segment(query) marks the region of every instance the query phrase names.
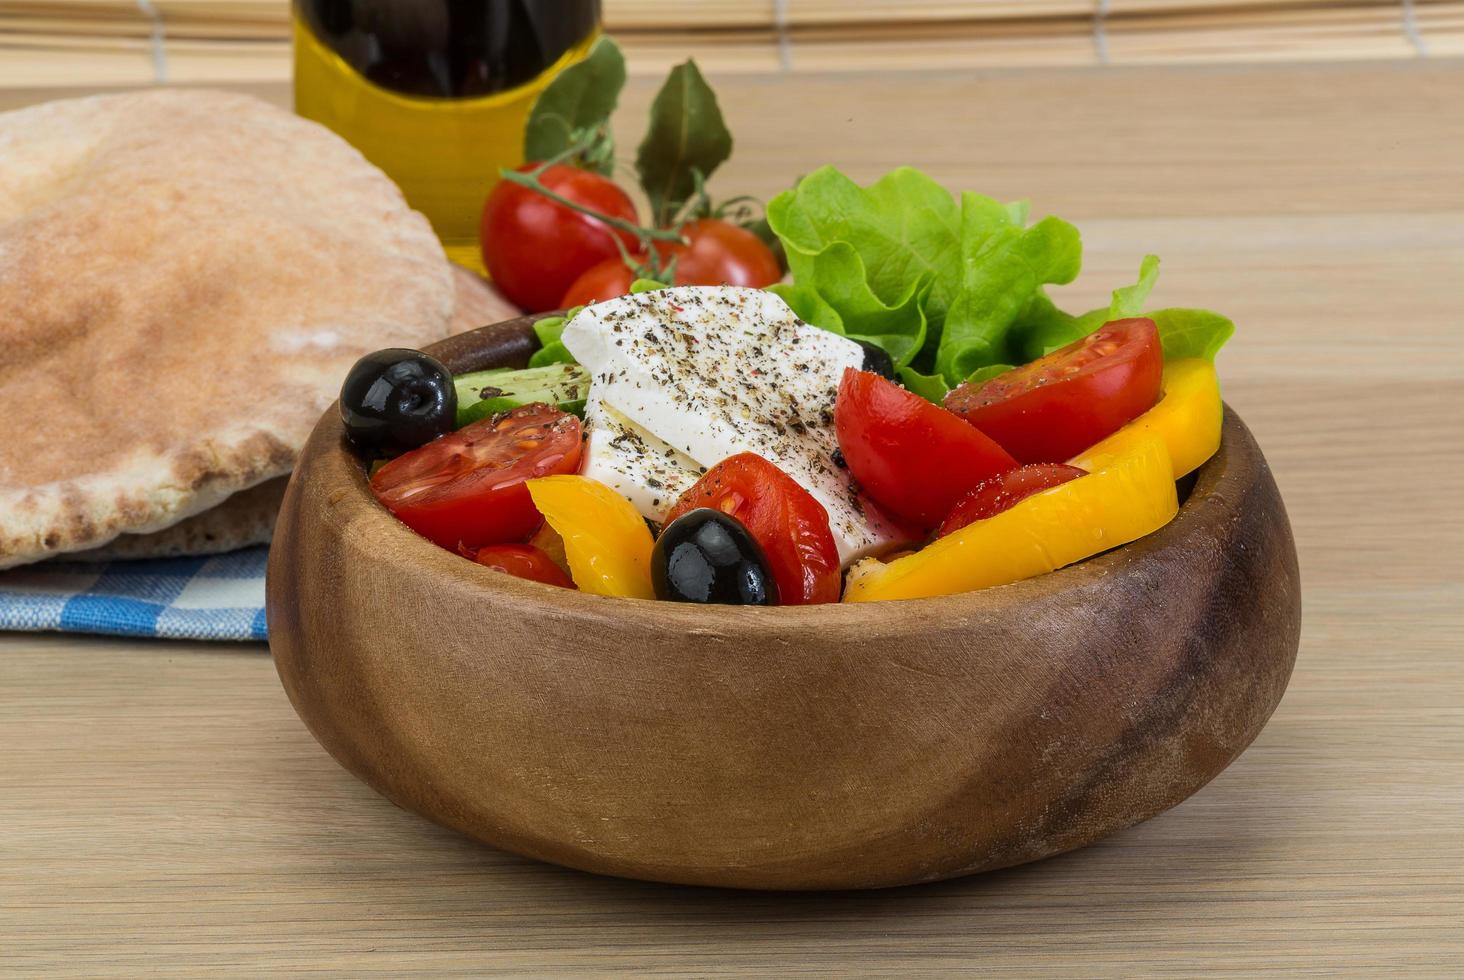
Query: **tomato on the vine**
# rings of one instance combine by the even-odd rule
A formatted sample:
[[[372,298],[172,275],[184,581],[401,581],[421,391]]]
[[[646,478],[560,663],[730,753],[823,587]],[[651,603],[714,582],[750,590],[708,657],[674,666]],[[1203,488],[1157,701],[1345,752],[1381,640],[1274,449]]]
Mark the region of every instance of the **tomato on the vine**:
[[[689,222],[678,229],[686,244],[655,242],[654,249],[663,267],[675,258],[674,285],[728,285],[761,288],[780,281],[782,273],[775,256],[765,243],[750,232],[725,220],[707,218]],[[625,295],[638,275],[618,254],[589,268],[575,280],[558,304],[560,308],[568,309]],[[655,275],[646,254],[636,254],[631,261]]]
[[[763,288],[779,281],[782,276],[782,271],[771,249],[754,234],[739,226],[718,218],[705,218],[685,223],[679,230],[687,244],[682,246],[669,245],[667,254],[676,256],[675,285],[725,285]]]
[[[577,278],[559,301],[558,307],[568,310],[625,295],[630,291],[630,287],[637,277],[636,273],[621,257],[617,256],[592,266]]]
[[[604,222],[552,200],[536,190],[502,179],[488,196],[481,221],[480,240],[485,266],[497,286],[511,302],[531,313],[554,309],[573,282],[591,266],[620,256],[616,236],[628,251],[640,248],[635,234],[610,228]],[[546,188],[595,212],[634,224],[638,220],[632,200],[618,185],[602,175],[564,164],[550,166],[538,179]],[[518,171],[531,172],[538,164],[524,164]]]

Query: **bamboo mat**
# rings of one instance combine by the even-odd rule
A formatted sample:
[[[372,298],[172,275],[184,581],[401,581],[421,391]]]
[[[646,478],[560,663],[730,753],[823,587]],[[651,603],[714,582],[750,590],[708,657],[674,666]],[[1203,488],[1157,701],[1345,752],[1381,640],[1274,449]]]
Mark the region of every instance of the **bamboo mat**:
[[[1464,0],[966,0],[926,0],[894,4],[879,0],[697,0],[672,4],[658,0],[605,0],[606,25],[626,47],[632,72],[657,73],[691,55],[711,72],[820,72],[948,68],[1007,68],[1159,63],[1366,60],[1464,54]],[[288,0],[10,0],[0,3],[0,87],[141,84],[156,81],[208,83],[285,81],[290,73]]]

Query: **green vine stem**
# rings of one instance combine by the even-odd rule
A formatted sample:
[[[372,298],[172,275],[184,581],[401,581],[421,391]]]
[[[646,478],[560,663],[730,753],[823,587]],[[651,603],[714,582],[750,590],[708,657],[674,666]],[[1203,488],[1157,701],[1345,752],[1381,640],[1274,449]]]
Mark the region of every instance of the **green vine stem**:
[[[647,228],[614,216],[604,214],[561,195],[545,186],[540,178],[547,169],[576,152],[580,147],[572,147],[565,152],[527,172],[505,169],[500,172],[503,179],[529,189],[574,211],[596,219],[610,227],[628,233],[643,242],[658,241],[686,243],[680,234],[673,230],[664,230]]]

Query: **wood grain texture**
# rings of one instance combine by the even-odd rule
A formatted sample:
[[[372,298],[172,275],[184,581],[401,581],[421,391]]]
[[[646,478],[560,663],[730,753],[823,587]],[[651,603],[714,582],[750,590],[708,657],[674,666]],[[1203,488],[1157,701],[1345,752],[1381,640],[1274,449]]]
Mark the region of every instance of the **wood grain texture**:
[[[385,803],[324,753],[293,714],[263,648],[46,636],[0,636],[0,971],[24,975],[366,973],[660,972],[685,975],[1013,973],[1049,976],[1291,972],[1455,976],[1464,966],[1464,525],[1464,342],[1458,328],[1464,277],[1464,120],[1456,110],[1464,64],[1391,65],[803,79],[735,79],[719,87],[739,144],[725,189],[772,192],[809,164],[834,159],[866,178],[899,161],[931,166],[950,184],[1033,198],[1037,208],[1081,219],[1088,257],[1069,304],[1088,309],[1151,249],[1165,257],[1158,303],[1214,306],[1236,316],[1241,332],[1220,359],[1226,394],[1263,445],[1285,498],[1300,552],[1305,628],[1292,686],[1258,741],[1211,785],[1169,813],[1084,850],[1018,869],[918,888],[858,894],[761,895],[639,884],[566,871],[482,847]],[[634,134],[650,93],[637,81],[625,100],[623,131]],[[0,97],[7,107],[45,96],[30,90]]]
[[[1281,698],[1295,661],[1301,597],[1292,532],[1270,470],[1247,428],[1228,411],[1220,451],[1202,468],[1175,521],[1143,539],[1074,566],[997,589],[907,602],[757,609],[609,599],[514,579],[464,560],[411,532],[371,498],[364,468],[333,412],[321,418],[292,476],[271,546],[268,591],[271,651],[289,697],[316,737],[342,764],[398,804],[495,846],[583,870],[662,882],[776,890],[870,888],[922,883],[1025,863],[1083,846],[1170,808],[1211,780],[1251,743]],[[533,318],[521,317],[427,348],[457,374],[515,363]]]

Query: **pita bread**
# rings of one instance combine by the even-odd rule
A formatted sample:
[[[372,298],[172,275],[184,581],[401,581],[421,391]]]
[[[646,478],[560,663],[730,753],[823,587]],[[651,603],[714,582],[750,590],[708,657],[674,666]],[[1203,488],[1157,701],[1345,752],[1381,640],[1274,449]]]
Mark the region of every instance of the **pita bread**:
[[[280,477],[231,496],[218,505],[162,530],[146,534],[123,534],[102,547],[60,556],[66,561],[106,561],[214,554],[269,542],[287,480]],[[452,266],[457,296],[450,332],[454,334],[521,315],[520,311],[506,300],[481,276],[459,266]]]
[[[446,335],[455,304],[453,273],[426,219],[411,210],[388,178],[329,131],[248,96],[204,91],[166,89],[56,102],[0,115],[0,364],[0,568],[102,545],[120,535],[152,532],[210,508],[232,494],[287,472],[316,419],[330,405],[349,366],[363,353],[386,346],[420,346]]]
[[[60,556],[65,561],[101,561],[206,555],[269,542],[288,478],[280,477],[230,496],[220,504],[159,531],[148,534],[123,534],[102,547]],[[453,266],[456,303],[450,332],[455,334],[521,315],[519,310],[498,294],[483,277],[459,266]]]
[[[103,561],[211,555],[269,542],[288,478],[279,476],[233,495],[214,507],[178,522],[167,528],[147,534],[122,534],[101,547],[57,556],[59,561]]]
[[[457,334],[520,316],[522,312],[508,301],[486,280],[473,271],[454,264],[453,268],[456,290],[456,302],[450,334]]]

